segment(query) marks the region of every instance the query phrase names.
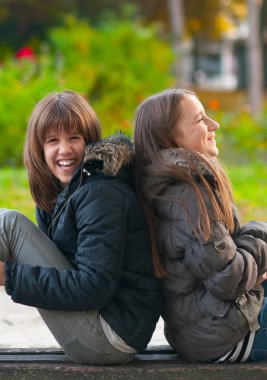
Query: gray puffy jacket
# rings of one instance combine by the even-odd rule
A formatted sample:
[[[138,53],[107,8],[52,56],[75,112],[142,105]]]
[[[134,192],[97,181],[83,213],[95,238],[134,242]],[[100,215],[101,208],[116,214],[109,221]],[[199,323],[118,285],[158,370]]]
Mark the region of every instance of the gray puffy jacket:
[[[208,241],[204,240],[188,222],[188,218],[197,222],[199,210],[195,194],[192,186],[176,180],[164,173],[156,174],[148,167],[144,171],[142,182],[143,191],[153,211],[156,224],[157,234],[160,252],[165,261],[167,275],[163,282],[165,294],[165,303],[163,317],[165,321],[165,334],[168,341],[183,358],[191,362],[207,362],[215,360],[225,354],[234,347],[245,337],[249,330],[254,331],[258,329],[258,315],[261,309],[263,300],[263,287],[255,285],[258,276],[267,270],[267,224],[263,222],[251,222],[241,227],[235,216],[235,229],[232,236],[221,221],[213,219],[211,235]],[[180,156],[180,148],[166,150],[162,157],[178,167],[187,163]],[[204,194],[206,204],[211,215],[211,204],[208,196]],[[161,200],[156,198],[160,194]]]

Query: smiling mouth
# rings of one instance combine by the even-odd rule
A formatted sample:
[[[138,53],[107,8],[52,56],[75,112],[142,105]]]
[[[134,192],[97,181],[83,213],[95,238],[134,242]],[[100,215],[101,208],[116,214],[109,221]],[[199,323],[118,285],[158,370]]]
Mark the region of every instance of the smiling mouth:
[[[58,164],[63,171],[68,171],[66,172],[73,171],[75,168],[76,170],[76,160],[62,160],[58,161]]]
[[[207,140],[214,144],[216,144],[216,139],[215,138],[211,138]]]

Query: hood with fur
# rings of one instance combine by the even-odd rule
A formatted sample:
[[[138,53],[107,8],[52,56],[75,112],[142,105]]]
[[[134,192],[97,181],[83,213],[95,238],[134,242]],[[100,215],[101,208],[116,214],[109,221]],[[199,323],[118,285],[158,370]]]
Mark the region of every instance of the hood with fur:
[[[171,148],[167,149],[161,149],[159,156],[161,161],[167,165],[182,171],[190,172],[192,176],[197,176],[201,174],[208,177],[213,177],[214,175],[213,169],[218,167],[218,162],[216,157],[207,157],[197,152],[182,148]],[[172,176],[168,169],[161,165],[158,167],[148,166],[144,168],[143,173],[143,177],[150,176],[152,182],[159,183],[167,181],[172,181],[176,182],[177,178]]]
[[[199,174],[203,175],[211,182],[215,181],[214,175],[212,169],[218,165],[216,158],[209,158],[204,156],[199,153],[182,148],[171,148],[167,149],[160,150],[160,158],[162,162],[176,169],[177,172],[189,172],[192,176],[197,178]],[[166,187],[176,184],[181,181],[166,168],[162,165],[158,167],[148,166],[143,169],[141,183],[143,193],[149,202],[153,199],[157,198],[163,192]]]
[[[209,167],[217,165],[217,159],[213,157],[207,157],[200,153],[183,148],[170,148],[168,149],[163,149],[161,152],[161,156],[164,161],[178,167],[190,170],[192,174],[201,172],[202,174],[213,175]]]
[[[133,160],[133,145],[128,137],[121,133],[116,134],[103,140],[100,140],[95,143],[90,143],[86,148],[85,153],[84,162],[91,161],[102,161],[103,165],[102,174],[109,176],[116,176],[120,169],[124,166],[131,164]]]

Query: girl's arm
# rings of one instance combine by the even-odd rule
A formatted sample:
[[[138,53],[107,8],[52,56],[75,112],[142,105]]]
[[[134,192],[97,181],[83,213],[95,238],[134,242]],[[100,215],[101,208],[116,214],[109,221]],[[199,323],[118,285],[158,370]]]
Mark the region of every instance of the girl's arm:
[[[200,211],[196,202],[194,190],[188,186],[185,192],[184,196],[187,200],[186,207],[182,207],[178,202],[173,203],[169,208],[172,228],[169,232],[169,236],[168,241],[172,242],[172,250],[179,245],[185,247],[184,261],[190,273],[206,285],[205,286],[215,297],[226,300],[235,300],[255,286],[259,275],[263,274],[267,269],[267,243],[261,239],[250,235],[240,233],[237,238],[233,238],[223,222],[212,219],[212,212],[210,210],[211,225],[211,233],[210,237],[207,241],[203,238],[201,233],[197,228],[197,222]],[[206,195],[205,201],[208,209],[211,210],[210,201]]]
[[[121,276],[124,257],[124,251],[127,222],[126,216],[129,203],[120,191],[112,185],[112,179],[109,185],[99,185],[84,187],[84,191],[77,196],[73,203],[76,213],[77,243],[77,250],[75,256],[75,269],[59,271],[54,268],[33,267],[25,265],[13,264],[10,274],[9,294],[15,302],[46,309],[69,310],[88,310],[99,309],[106,305],[114,296],[117,290]],[[69,237],[66,236],[66,243]]]

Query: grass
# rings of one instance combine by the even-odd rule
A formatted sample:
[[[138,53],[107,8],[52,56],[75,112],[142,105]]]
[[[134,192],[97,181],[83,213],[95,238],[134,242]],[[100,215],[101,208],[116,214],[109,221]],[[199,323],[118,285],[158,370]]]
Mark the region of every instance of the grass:
[[[31,197],[29,188],[27,180],[27,175],[25,170],[21,168],[16,168],[12,169],[8,168],[0,168],[0,208],[4,208],[15,209],[23,213],[35,222],[35,210],[34,203]]]
[[[266,194],[267,186],[267,166],[264,162],[256,161],[248,165],[232,165],[227,171],[233,186],[234,194],[240,217],[243,222],[250,220],[258,220],[267,221],[267,198]]]
[[[267,221],[267,198],[266,194],[267,184],[267,166],[264,162],[258,161],[253,161],[248,165],[241,165],[226,163],[226,170],[231,180],[238,209],[241,222],[244,223],[251,219]],[[25,170],[21,168],[12,169],[8,168],[0,168],[0,208],[10,208],[19,210],[35,222],[35,218],[34,203],[31,197],[27,181],[27,176]]]

